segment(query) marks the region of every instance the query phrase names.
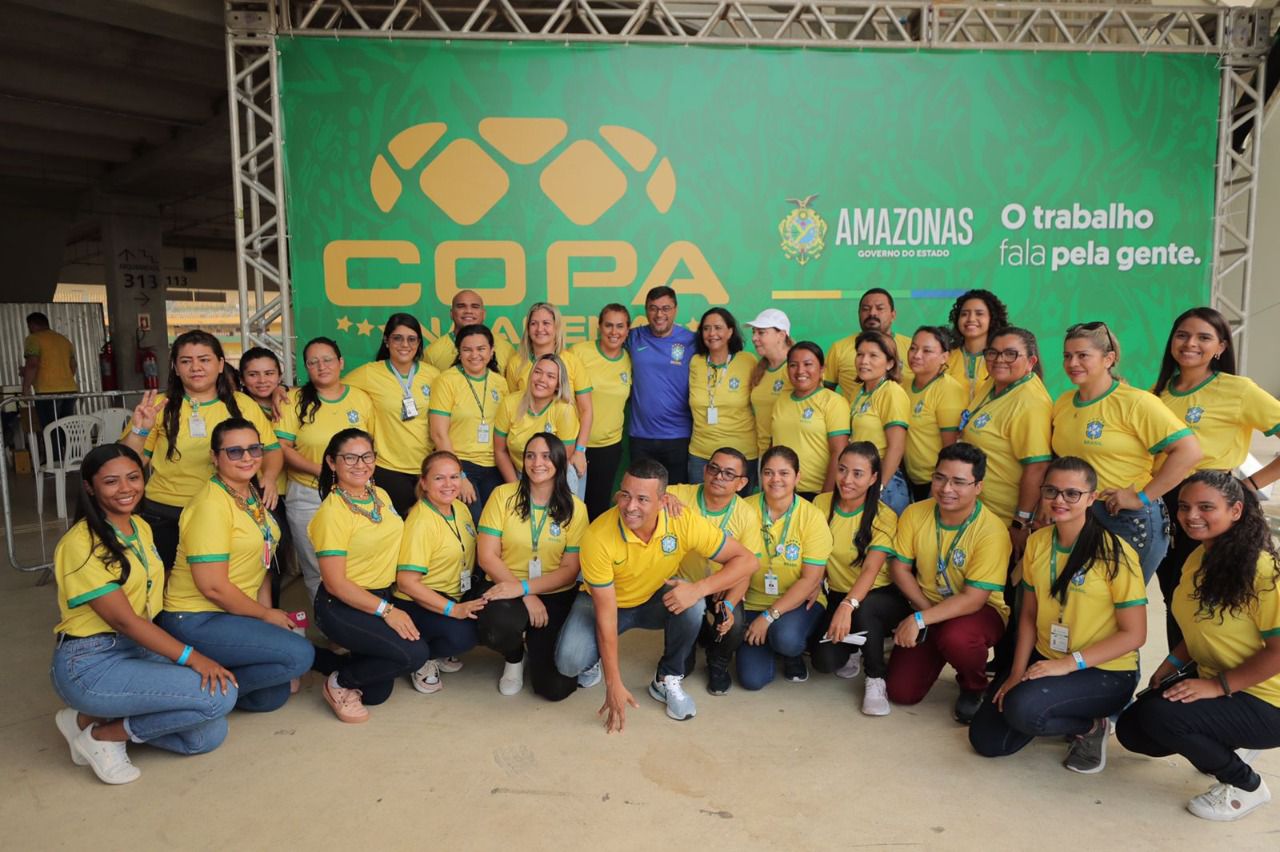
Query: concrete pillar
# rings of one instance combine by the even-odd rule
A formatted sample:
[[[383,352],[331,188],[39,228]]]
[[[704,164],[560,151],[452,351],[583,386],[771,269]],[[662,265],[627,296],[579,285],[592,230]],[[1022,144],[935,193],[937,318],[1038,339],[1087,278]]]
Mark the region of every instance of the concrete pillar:
[[[6,301],[45,303],[53,301],[62,264],[67,231],[71,223],[71,210],[47,206],[11,206],[4,204],[0,211],[0,255],[5,258],[5,291],[2,298]]]
[[[166,303],[166,280],[161,268],[161,224],[159,219],[134,217],[119,213],[105,215],[102,226],[105,278],[110,324],[109,332],[120,377],[120,388],[126,390],[143,388],[143,376],[137,367],[139,347],[152,347],[157,359],[159,386],[162,391],[167,380],[168,352]]]

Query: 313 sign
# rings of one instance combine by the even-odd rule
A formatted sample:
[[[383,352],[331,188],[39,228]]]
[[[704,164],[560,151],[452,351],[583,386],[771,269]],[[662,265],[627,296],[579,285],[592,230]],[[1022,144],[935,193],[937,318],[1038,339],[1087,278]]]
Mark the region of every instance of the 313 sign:
[[[158,275],[154,273],[132,272],[124,272],[123,276],[125,288],[152,289],[152,290],[159,289],[159,280]]]

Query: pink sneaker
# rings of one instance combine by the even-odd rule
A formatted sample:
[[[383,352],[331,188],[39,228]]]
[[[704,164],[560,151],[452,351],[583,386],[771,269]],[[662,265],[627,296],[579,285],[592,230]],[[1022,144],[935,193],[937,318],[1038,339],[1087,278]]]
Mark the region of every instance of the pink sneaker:
[[[337,675],[335,671],[325,682],[323,688],[324,698],[331,707],[341,722],[354,724],[366,722],[369,718],[369,712],[362,702],[362,694],[360,690],[352,688],[342,688],[337,683]]]

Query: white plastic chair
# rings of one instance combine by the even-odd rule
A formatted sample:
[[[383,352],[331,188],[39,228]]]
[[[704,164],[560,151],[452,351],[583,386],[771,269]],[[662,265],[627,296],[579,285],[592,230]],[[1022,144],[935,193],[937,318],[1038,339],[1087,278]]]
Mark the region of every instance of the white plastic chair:
[[[44,454],[36,476],[37,511],[43,515],[43,485],[45,473],[54,476],[57,512],[60,519],[68,518],[66,504],[66,476],[68,472],[77,473],[84,457],[94,446],[95,433],[103,427],[99,418],[93,415],[73,415],[56,420],[48,424],[43,431]],[[62,432],[64,443],[61,461],[54,459],[55,432]]]
[[[125,408],[106,408],[95,412],[91,415],[100,420],[101,426],[97,434],[96,445],[116,442],[120,439],[132,417],[132,410]]]

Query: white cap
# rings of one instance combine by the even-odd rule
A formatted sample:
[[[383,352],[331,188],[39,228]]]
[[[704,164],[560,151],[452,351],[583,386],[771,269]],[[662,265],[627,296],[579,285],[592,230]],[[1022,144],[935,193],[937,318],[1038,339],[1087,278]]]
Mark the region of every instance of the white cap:
[[[783,311],[771,308],[763,310],[753,321],[745,323],[746,327],[764,329],[769,328],[778,329],[789,335],[791,328],[791,324],[789,319]]]

